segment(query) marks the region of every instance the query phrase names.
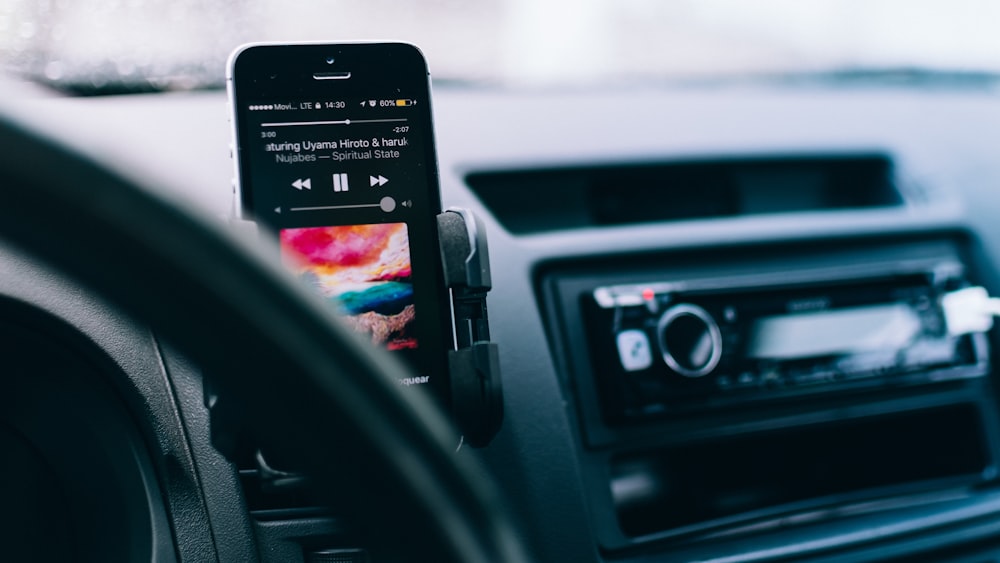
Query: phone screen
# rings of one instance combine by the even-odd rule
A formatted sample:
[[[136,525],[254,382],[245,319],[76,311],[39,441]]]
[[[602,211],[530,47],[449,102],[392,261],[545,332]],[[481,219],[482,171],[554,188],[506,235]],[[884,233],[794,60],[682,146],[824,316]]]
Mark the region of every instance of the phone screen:
[[[441,211],[431,120],[427,67],[417,48],[404,44],[259,45],[241,49],[231,62],[231,98],[235,117],[237,170],[242,213],[277,235],[284,265],[331,304],[352,328],[376,345],[401,357],[412,369],[413,375],[400,381],[402,386],[426,388],[447,404],[447,349],[452,345],[450,307],[442,276],[436,217]]]

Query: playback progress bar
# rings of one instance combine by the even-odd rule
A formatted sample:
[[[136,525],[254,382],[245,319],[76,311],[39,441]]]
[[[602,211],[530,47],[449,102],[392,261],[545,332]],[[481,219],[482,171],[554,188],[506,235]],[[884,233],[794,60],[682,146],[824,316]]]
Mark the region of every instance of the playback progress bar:
[[[382,123],[405,122],[409,120],[406,118],[393,118],[391,119],[369,119],[353,120],[349,119],[341,120],[301,121],[281,122],[263,122],[260,126],[265,128],[282,127],[316,126],[329,125],[346,125],[370,123]]]

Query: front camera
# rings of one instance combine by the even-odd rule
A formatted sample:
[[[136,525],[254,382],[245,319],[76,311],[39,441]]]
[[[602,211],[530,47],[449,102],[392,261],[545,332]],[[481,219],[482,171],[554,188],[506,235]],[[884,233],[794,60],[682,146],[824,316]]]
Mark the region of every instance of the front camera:
[[[331,65],[335,62],[335,58],[333,57],[327,57],[326,59],[326,63]]]

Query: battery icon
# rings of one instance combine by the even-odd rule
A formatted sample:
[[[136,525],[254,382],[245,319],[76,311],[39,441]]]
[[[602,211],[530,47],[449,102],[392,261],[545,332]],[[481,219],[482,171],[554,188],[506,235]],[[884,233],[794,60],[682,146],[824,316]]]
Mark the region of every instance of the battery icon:
[[[400,107],[416,105],[416,101],[411,99],[396,99],[395,102],[395,106]]]

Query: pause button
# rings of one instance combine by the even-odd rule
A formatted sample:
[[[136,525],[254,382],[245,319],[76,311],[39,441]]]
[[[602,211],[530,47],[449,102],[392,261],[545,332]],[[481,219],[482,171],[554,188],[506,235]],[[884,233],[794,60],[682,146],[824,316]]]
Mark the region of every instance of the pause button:
[[[344,192],[349,191],[348,177],[347,173],[337,173],[333,175],[333,186],[335,192]]]

